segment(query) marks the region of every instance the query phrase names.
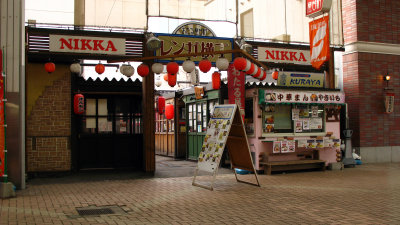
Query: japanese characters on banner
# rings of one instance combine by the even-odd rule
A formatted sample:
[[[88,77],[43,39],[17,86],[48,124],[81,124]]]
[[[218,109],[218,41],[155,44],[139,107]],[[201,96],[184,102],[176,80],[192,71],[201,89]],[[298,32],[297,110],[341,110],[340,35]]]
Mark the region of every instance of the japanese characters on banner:
[[[218,168],[229,133],[233,119],[233,116],[236,109],[236,105],[216,105],[214,109],[213,113],[208,124],[207,130],[202,147],[199,155],[198,162],[198,168],[203,171],[214,172]]]
[[[5,173],[5,151],[4,153],[5,147],[5,132],[4,123],[5,125],[4,116],[4,90],[4,80],[2,68],[2,52],[0,48],[0,178],[1,176],[2,178]]]
[[[231,50],[233,46],[233,39],[210,37],[212,38],[202,37],[197,38],[193,36],[177,35],[164,35],[159,34],[155,35],[161,40],[161,48],[155,51],[155,55],[158,56],[176,55],[183,54],[210,52],[227,50]],[[210,55],[191,56],[191,60],[197,62],[202,61],[203,57],[207,57],[211,62],[215,62],[220,56],[220,54],[212,54]],[[179,57],[175,58],[176,62],[180,63],[187,59],[187,57]],[[224,57],[231,61],[232,61],[232,54],[224,54]],[[170,61],[164,60],[158,60],[161,62],[168,62]]]
[[[394,110],[394,104],[395,94],[393,93],[387,92],[389,93],[385,93],[385,100],[384,104],[385,106],[385,113],[392,113]]]
[[[345,103],[345,97],[343,92],[319,91],[306,91],[284,90],[269,90],[265,89],[264,92],[264,99],[265,103]]]
[[[243,121],[244,120],[245,100],[245,73],[237,70],[235,69],[233,64],[230,64],[228,68],[227,74],[228,84],[228,98],[229,104],[236,104],[239,108],[239,110],[242,116]]]
[[[329,27],[329,16],[326,16],[319,19],[309,22],[310,42],[311,60],[311,64],[315,69],[320,69],[323,64],[328,61],[330,56]]]

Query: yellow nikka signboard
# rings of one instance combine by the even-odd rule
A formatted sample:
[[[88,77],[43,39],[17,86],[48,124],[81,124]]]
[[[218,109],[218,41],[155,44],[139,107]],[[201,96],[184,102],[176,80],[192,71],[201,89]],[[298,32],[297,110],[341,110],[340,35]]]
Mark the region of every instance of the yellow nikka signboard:
[[[316,73],[294,72],[279,72],[278,80],[277,82],[277,86],[296,87],[318,87],[323,88],[324,86],[324,74],[322,73]]]
[[[212,52],[216,51],[231,50],[233,45],[233,40],[224,38],[214,38],[202,37],[200,38],[187,36],[156,35],[161,41],[161,48],[156,51],[156,56],[179,55],[183,54]],[[211,62],[215,62],[222,55],[218,54],[208,54],[201,56],[196,56],[190,57],[190,60],[195,61],[202,61],[203,57],[207,57]],[[176,61],[184,61],[189,57],[179,57],[173,59]],[[224,57],[231,61],[232,61],[232,54],[224,54]]]

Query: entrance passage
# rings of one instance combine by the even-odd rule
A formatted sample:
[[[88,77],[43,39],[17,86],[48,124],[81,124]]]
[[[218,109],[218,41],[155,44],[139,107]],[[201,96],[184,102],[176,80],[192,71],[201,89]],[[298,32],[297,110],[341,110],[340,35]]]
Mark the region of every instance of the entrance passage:
[[[141,96],[132,96],[110,95],[106,96],[85,94],[85,99],[86,113],[80,117],[78,132],[78,169],[99,168],[128,168],[139,169],[142,167],[143,153],[143,138],[142,105]]]

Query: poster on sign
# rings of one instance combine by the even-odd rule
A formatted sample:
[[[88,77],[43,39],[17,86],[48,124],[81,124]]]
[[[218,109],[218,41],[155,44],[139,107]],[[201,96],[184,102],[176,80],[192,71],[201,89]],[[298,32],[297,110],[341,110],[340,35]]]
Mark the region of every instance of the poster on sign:
[[[243,169],[254,173],[257,183],[255,184],[239,180],[235,170],[235,173],[237,181],[259,186],[260,186],[255,168],[254,167],[247,138],[244,127],[243,121],[240,116],[239,110],[235,104],[230,104],[226,105],[218,105],[214,106],[213,112],[208,124],[206,133],[198,159],[198,163],[193,180],[192,185],[206,188],[212,190],[224,149],[227,147],[231,163],[232,169]],[[213,178],[210,187],[196,182],[196,178],[199,171],[202,171],[212,173]]]
[[[329,31],[329,15],[324,17],[316,20],[311,21],[309,24],[310,43],[311,65],[315,68],[319,70],[324,63],[329,60],[330,56],[330,52]]]

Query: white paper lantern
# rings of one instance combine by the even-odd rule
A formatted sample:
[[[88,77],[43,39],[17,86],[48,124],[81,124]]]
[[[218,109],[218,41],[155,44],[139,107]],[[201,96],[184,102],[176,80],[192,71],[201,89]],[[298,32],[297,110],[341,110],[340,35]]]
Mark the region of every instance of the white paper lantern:
[[[122,64],[119,69],[121,74],[125,75],[124,70],[127,65],[128,64]]]
[[[134,74],[135,68],[134,70],[133,66],[129,65],[125,65],[124,68],[123,74],[128,77],[130,77]]]
[[[160,63],[155,63],[152,65],[152,69],[153,73],[158,74],[162,73],[164,69],[164,65]]]
[[[81,67],[79,63],[74,63],[70,65],[70,70],[73,74],[74,73],[80,74],[81,72]]]
[[[195,67],[195,63],[193,61],[187,60],[183,62],[182,66],[184,71],[188,73],[192,73],[194,71]]]
[[[190,74],[190,81],[192,85],[196,85],[200,83],[199,76],[199,71],[200,70],[197,69],[193,70]]]
[[[244,68],[243,72],[248,72],[246,71],[250,70],[251,66],[252,63],[247,59],[246,58],[246,63],[247,61],[245,69]]]
[[[229,66],[229,62],[228,59],[224,58],[218,58],[216,62],[216,67],[221,71],[225,71],[227,70]]]
[[[161,76],[160,75],[156,75],[155,81],[155,85],[158,87],[160,87],[162,85]]]

